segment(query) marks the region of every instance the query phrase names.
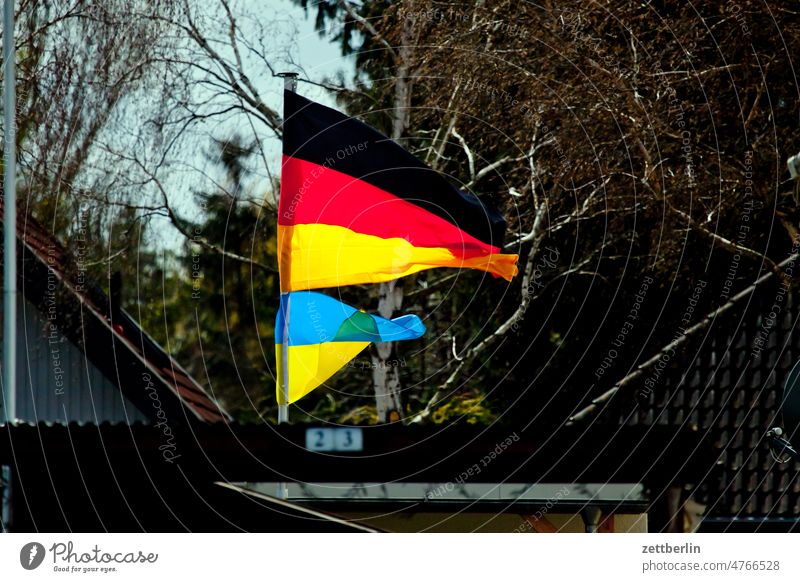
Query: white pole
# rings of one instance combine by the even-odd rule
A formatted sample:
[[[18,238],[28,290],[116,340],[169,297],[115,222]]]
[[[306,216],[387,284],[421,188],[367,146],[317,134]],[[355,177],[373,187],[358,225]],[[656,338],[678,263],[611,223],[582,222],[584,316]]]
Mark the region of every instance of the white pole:
[[[278,415],[278,424],[288,423],[289,419],[288,411],[289,383],[289,376],[288,369],[289,365],[288,350],[289,323],[290,315],[290,295],[286,292],[286,297],[284,314],[283,338],[282,345],[282,386],[283,404],[279,404]]]
[[[289,388],[289,366],[288,347],[289,331],[290,309],[290,295],[287,293],[285,305],[284,318],[284,323],[282,347],[282,380],[283,404],[279,404],[278,413],[278,425],[289,422],[288,404]],[[284,78],[284,91],[296,92],[297,80],[297,73],[285,72],[278,75]],[[282,499],[288,499],[288,484],[284,482],[280,482],[277,486],[277,496]]]
[[[16,419],[16,346],[17,296],[16,177],[15,62],[14,9],[14,0],[4,0],[3,35],[4,70],[4,223],[3,314],[4,318],[3,333],[3,402],[6,422],[13,423]]]
[[[288,423],[289,419],[288,412],[289,379],[288,364],[289,360],[288,355],[289,320],[290,312],[290,296],[287,292],[285,305],[283,331],[282,352],[282,395],[283,404],[279,403],[278,412],[278,425]],[[278,482],[277,487],[277,497],[281,499],[288,499],[288,484],[285,482]]]

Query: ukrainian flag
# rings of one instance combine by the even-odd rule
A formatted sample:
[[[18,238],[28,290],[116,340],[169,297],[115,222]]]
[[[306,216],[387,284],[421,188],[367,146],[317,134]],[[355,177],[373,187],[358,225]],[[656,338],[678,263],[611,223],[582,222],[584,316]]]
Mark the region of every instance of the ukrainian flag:
[[[277,393],[279,404],[293,403],[323,383],[344,366],[372,342],[387,342],[420,338],[425,333],[425,327],[420,318],[414,315],[407,315],[390,320],[358,310],[324,294],[308,291],[281,293],[281,305],[276,318]],[[288,347],[287,360],[289,373],[288,398],[284,398],[283,379],[284,356],[283,346],[288,328]]]

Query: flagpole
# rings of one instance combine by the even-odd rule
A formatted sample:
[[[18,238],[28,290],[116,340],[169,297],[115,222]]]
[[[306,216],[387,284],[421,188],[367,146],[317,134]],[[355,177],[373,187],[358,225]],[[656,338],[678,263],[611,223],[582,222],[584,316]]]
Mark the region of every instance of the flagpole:
[[[289,334],[290,302],[289,296],[287,293],[284,316],[284,324],[282,348],[282,364],[283,378],[282,387],[284,404],[279,404],[278,415],[278,424],[288,423],[289,419],[288,410],[288,389],[289,381],[288,358],[288,338]],[[284,72],[277,75],[284,79],[284,90],[294,92],[296,91],[298,73]]]
[[[4,100],[4,222],[3,316],[3,372],[3,418],[8,423],[14,423],[16,419],[16,354],[17,340],[16,336],[17,314],[17,261],[16,216],[17,212],[16,193],[16,169],[15,66],[14,1],[6,0],[4,4],[3,28],[4,80],[3,88]]]
[[[288,367],[288,341],[289,329],[290,307],[290,295],[286,292],[286,298],[283,316],[284,321],[282,347],[282,388],[283,404],[279,403],[278,414],[278,424],[289,423],[288,406],[288,384],[289,380]]]
[[[288,347],[290,312],[290,296],[287,292],[284,314],[284,324],[282,346],[282,395],[283,404],[279,403],[278,410],[278,425],[289,422],[288,402],[289,392],[289,352]],[[285,72],[277,74],[284,79],[284,91],[296,92],[298,74],[291,72]],[[288,499],[288,484],[284,482],[279,482],[277,488],[277,496],[282,499]]]

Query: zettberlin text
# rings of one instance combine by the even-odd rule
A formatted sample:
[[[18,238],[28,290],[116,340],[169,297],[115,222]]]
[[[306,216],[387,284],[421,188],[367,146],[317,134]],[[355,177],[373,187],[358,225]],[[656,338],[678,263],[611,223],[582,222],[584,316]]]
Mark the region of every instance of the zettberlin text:
[[[661,554],[666,553],[701,553],[701,549],[699,545],[687,543],[680,545],[665,543],[664,544],[652,545],[642,545],[642,553],[657,553]]]

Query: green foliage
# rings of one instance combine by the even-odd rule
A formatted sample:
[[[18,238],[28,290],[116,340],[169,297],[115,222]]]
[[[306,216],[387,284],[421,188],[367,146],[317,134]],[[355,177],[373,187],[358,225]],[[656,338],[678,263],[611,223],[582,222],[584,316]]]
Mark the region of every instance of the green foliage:
[[[197,377],[209,377],[215,393],[240,420],[253,419],[263,414],[269,416],[274,388],[273,327],[279,293],[277,269],[276,217],[246,196],[244,184],[248,176],[245,162],[254,150],[254,144],[243,144],[236,137],[213,144],[225,176],[220,190],[197,193],[197,201],[202,210],[201,217],[190,226],[193,238],[186,241],[182,258],[184,276],[177,300],[188,306],[192,315],[183,340],[182,359]],[[236,259],[211,250],[197,243],[200,239],[241,259]]]
[[[485,394],[478,391],[472,391],[466,393],[462,392],[455,395],[444,404],[436,409],[432,415],[432,422],[445,424],[458,421],[470,424],[489,424],[493,422],[497,419],[497,415],[488,407]]]

